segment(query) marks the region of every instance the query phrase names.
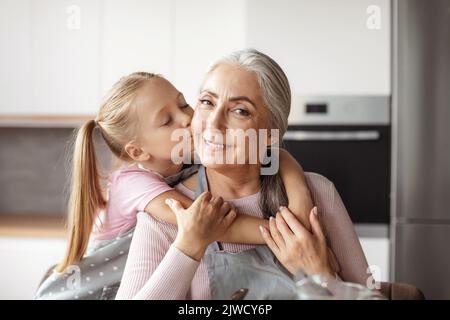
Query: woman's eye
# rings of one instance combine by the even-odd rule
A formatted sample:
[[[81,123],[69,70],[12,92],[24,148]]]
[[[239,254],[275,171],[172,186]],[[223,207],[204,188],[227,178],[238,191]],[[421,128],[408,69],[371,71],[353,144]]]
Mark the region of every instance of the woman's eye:
[[[208,106],[212,106],[212,102],[210,100],[204,99],[199,99],[200,103],[203,105]]]
[[[238,109],[234,109],[233,112],[236,114],[240,116],[249,116],[250,114],[247,110],[240,108],[236,108]]]
[[[186,103],[187,104],[185,104],[180,107],[182,109],[186,109],[184,108],[190,107],[190,105]]]

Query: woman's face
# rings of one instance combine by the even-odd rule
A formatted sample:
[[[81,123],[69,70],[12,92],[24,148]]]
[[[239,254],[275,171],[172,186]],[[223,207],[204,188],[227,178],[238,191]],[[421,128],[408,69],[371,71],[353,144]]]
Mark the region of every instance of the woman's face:
[[[267,129],[269,112],[264,102],[263,96],[255,74],[240,67],[224,64],[217,67],[207,75],[200,92],[191,125],[195,148],[203,165],[210,167],[216,167],[233,164],[242,164],[242,159],[247,163],[253,164],[256,155],[258,166],[260,162],[258,157],[260,136],[259,129]],[[230,137],[241,133],[248,133],[244,144]],[[257,133],[251,138],[251,132]]]

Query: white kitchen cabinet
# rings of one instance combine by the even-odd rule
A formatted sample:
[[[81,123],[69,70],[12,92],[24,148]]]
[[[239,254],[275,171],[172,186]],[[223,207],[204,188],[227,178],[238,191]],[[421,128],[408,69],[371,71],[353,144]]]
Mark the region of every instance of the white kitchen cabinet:
[[[50,0],[15,0],[15,1],[0,1],[0,43],[2,47],[0,54],[0,82],[2,95],[0,112],[4,115],[37,115],[80,114],[93,113],[97,104],[99,91],[99,25],[99,0],[78,0],[72,1]]]
[[[163,74],[170,77],[171,42],[172,32],[171,1],[159,0],[133,0],[129,1],[111,0],[106,1],[98,0],[21,0],[11,1],[5,0],[0,2],[0,42],[2,46],[0,65],[1,69],[0,80],[2,95],[0,115],[52,115],[95,114],[98,110],[101,98],[112,85],[122,76],[135,71],[149,71]]]
[[[290,81],[295,105],[296,96],[313,95],[390,95],[390,0],[317,0],[313,1],[307,0],[248,0],[247,18],[246,45],[259,49],[273,57],[285,70]],[[379,17],[379,29],[372,29],[377,26],[370,22]]]
[[[7,299],[32,299],[45,272],[53,265],[61,261],[64,255],[66,245],[66,241],[62,239],[50,238],[4,237],[0,237],[0,300]]]
[[[158,0],[132,0],[128,1],[118,0],[103,1],[102,13],[101,44],[101,88],[102,96],[121,77],[136,71],[143,71],[159,73],[169,78],[171,74],[171,8],[172,1]]]
[[[359,239],[362,247],[367,259],[370,268],[374,277],[378,281],[389,281],[389,261],[390,245],[389,238],[384,238],[360,237]]]
[[[2,96],[0,103],[0,114],[45,115],[94,114],[98,109],[101,98],[120,77],[139,70],[161,73],[174,83],[177,88],[184,93],[189,103],[195,104],[198,90],[208,65],[219,57],[237,49],[255,47],[272,56],[287,72],[292,88],[294,104],[298,95],[349,94],[389,95],[390,91],[390,0],[315,0],[229,0],[170,0],[1,0],[0,5],[0,85]],[[380,9],[380,29],[369,29],[366,24],[373,11],[368,10],[371,5]]]
[[[31,32],[32,0],[5,0],[0,2],[0,91],[1,89],[0,110],[1,113],[19,113],[26,112],[29,108],[31,104],[31,97],[30,93],[32,80],[31,73],[31,69],[32,65],[31,60],[32,56],[31,49]]]
[[[218,0],[174,0],[173,23],[174,33],[172,46],[173,58],[173,73],[170,79],[174,84],[184,95],[190,104],[195,105],[198,95],[198,91],[207,68],[211,63],[220,57],[235,50],[242,49],[245,45],[245,20],[246,0],[238,0],[223,1]]]
[[[32,68],[31,73],[32,81],[32,100],[27,112],[33,114],[85,114],[94,113],[98,104],[99,90],[99,32],[100,0],[78,0],[72,1],[50,0],[34,0],[32,8]]]

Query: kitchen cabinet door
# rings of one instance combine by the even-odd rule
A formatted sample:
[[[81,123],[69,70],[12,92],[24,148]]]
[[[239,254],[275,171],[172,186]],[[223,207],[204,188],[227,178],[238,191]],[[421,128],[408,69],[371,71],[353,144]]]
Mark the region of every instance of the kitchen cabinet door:
[[[64,255],[66,247],[65,239],[49,238],[4,237],[0,237],[0,254],[1,258],[0,263],[0,300],[7,299],[33,299],[40,282],[47,271],[50,267],[60,262]]]
[[[195,105],[200,85],[208,65],[218,58],[237,49],[243,49],[245,42],[245,16],[246,2],[242,0],[221,1],[217,0],[192,0],[188,1],[174,0],[174,20],[173,58],[173,75],[171,79],[179,90],[184,93],[187,100],[191,105]]]
[[[99,98],[99,63],[100,59],[99,42],[100,0],[76,0],[72,1],[60,0],[32,0],[31,40],[32,66],[31,70],[32,84],[31,92],[32,100],[27,111],[32,114],[90,114],[96,111]]]
[[[32,101],[30,93],[32,80],[31,73],[31,32],[32,0],[5,0],[0,2],[0,88],[1,92],[0,107],[0,113],[22,113],[28,110]]]
[[[102,11],[103,15],[101,31],[101,88],[102,96],[121,77],[133,72],[140,71],[154,72],[170,77],[171,41],[171,1],[159,0],[132,0],[128,1],[118,0],[103,1]]]
[[[290,81],[295,105],[296,95],[390,95],[390,0],[343,0],[339,1],[327,0],[287,0],[283,1],[271,0],[248,0],[246,45],[262,50],[274,58],[285,70]]]
[[[360,237],[359,239],[364,252],[371,272],[372,272],[373,276],[376,281],[389,281],[390,277],[390,266],[389,262],[390,248],[390,243],[389,238],[380,238]]]

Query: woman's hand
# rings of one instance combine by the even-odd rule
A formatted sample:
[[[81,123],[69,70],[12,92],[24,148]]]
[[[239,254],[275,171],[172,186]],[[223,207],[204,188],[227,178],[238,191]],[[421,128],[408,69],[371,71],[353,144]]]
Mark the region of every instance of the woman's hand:
[[[236,217],[236,213],[234,209],[220,197],[213,198],[210,192],[204,192],[197,198],[189,208],[184,209],[180,203],[173,199],[167,199],[166,203],[176,215],[178,228],[178,232],[174,244],[177,248],[194,259],[199,261],[203,256],[207,246],[212,242],[217,240],[222,237]]]
[[[334,276],[332,269],[328,260],[328,253],[326,241],[318,220],[317,206],[312,209],[309,218],[312,229],[312,233],[307,230],[287,208],[282,207],[275,218],[271,218],[269,222],[269,230],[261,226],[262,236],[269,247],[281,263],[294,275],[301,269],[309,275],[316,274],[328,274]]]

